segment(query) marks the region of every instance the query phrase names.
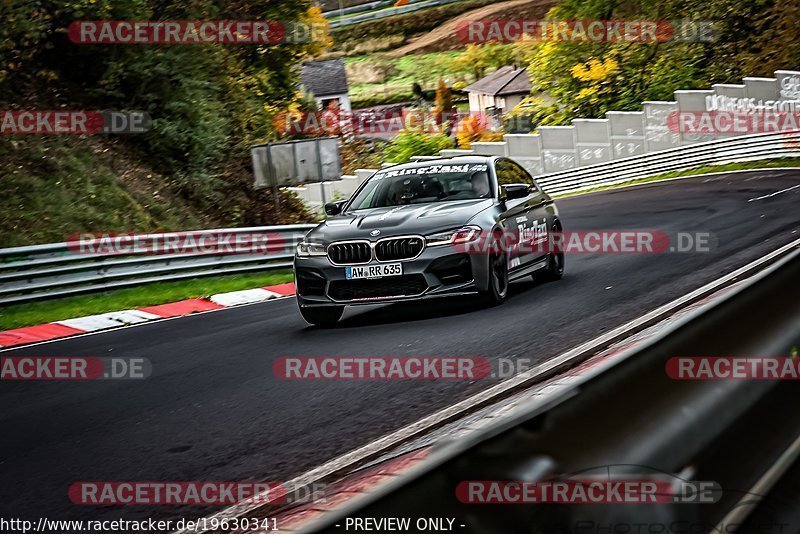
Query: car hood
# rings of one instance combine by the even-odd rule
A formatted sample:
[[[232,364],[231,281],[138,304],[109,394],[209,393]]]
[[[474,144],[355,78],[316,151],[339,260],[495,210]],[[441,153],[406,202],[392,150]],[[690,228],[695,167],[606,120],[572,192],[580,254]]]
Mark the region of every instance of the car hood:
[[[480,212],[491,207],[494,202],[490,199],[474,199],[467,200],[377,208],[355,211],[329,218],[309,233],[307,237],[326,243],[346,239],[356,239],[363,238],[373,240],[385,237],[413,234],[426,235],[456,228],[467,223]],[[376,236],[370,234],[375,230],[379,230],[380,234]]]

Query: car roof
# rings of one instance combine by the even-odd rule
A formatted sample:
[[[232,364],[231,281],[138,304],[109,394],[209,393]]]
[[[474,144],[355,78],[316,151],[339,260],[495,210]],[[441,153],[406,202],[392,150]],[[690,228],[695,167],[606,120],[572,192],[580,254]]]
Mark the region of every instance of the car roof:
[[[435,165],[460,164],[465,163],[490,163],[494,156],[462,155],[464,156],[458,156],[417,161],[394,165],[380,169],[380,171],[422,167],[426,166]]]

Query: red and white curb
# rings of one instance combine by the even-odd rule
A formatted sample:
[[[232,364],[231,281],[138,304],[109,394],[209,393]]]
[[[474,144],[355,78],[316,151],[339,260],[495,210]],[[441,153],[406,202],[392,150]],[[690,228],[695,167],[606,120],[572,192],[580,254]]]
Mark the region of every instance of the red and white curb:
[[[87,333],[133,325],[159,319],[171,318],[247,304],[251,304],[296,294],[293,282],[273,286],[216,294],[206,298],[197,298],[136,309],[125,310],[69,319],[45,324],[3,331],[0,331],[0,348],[10,347],[52,340]]]

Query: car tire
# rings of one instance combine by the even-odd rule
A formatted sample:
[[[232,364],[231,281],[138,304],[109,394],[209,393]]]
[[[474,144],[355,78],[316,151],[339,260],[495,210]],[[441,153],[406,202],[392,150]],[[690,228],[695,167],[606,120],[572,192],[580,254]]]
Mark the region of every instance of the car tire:
[[[489,255],[489,279],[488,287],[486,291],[481,292],[481,297],[487,304],[492,306],[502,304],[507,298],[509,282],[508,271],[508,261],[505,253],[494,253]]]
[[[334,327],[336,324],[343,314],[344,306],[331,306],[309,307],[301,307],[299,308],[301,314],[305,321],[315,326],[328,327]]]
[[[547,265],[546,269],[534,275],[535,279],[543,281],[556,281],[563,278],[565,261],[563,250],[556,252],[551,252],[548,256]],[[563,232],[560,223],[556,221],[553,226],[552,232]]]

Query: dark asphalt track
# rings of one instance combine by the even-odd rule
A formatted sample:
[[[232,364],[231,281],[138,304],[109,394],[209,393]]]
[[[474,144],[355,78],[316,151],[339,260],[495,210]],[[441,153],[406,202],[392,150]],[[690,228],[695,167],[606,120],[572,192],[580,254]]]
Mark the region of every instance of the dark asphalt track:
[[[522,357],[544,360],[703,285],[800,236],[800,188],[752,202],[747,201],[800,184],[800,171],[780,170],[702,177],[591,194],[558,201],[566,230],[627,229],[714,233],[718,247],[710,253],[647,255],[576,255],[567,257],[567,275],[560,283],[514,283],[509,301],[499,308],[481,309],[467,299],[445,300],[416,305],[359,308],[347,312],[339,329],[315,330],[302,321],[291,298],[2,352],[2,356],[49,355],[146,357],[153,363],[153,377],[143,381],[71,382],[2,382],[0,386],[0,515],[5,518],[98,519],[195,516],[208,510],[165,507],[79,507],[68,502],[66,489],[74,481],[123,480],[185,481],[284,480],[457,401],[494,382],[302,382],[277,380],[272,373],[272,361],[281,356],[376,355],[482,356],[490,359]]]

